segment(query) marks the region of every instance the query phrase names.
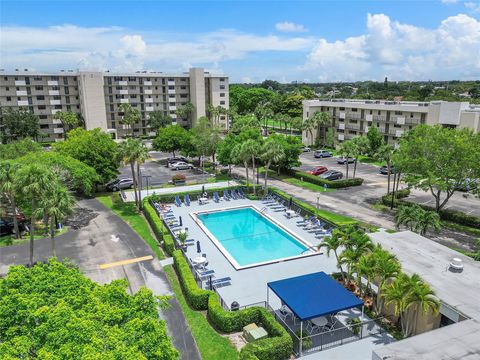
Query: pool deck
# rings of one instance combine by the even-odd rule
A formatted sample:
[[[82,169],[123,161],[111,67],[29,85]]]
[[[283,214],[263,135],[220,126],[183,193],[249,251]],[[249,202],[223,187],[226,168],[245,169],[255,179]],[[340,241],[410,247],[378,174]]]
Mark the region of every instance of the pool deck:
[[[254,201],[246,199],[237,200],[214,202],[210,200],[208,204],[200,205],[195,201],[188,207],[183,204],[179,207],[172,205],[173,212],[176,217],[182,216],[183,228],[188,228],[188,238],[200,241],[201,253],[205,253],[209,262],[207,269],[214,270],[216,278],[231,277],[231,285],[218,288],[218,292],[227,305],[235,301],[244,306],[267,301],[267,282],[322,271],[329,273],[337,271],[335,258],[332,253],[330,257],[320,253],[287,261],[269,264],[251,268],[236,270],[233,266],[199,226],[195,222],[190,213],[194,212],[241,206],[255,205],[259,210],[266,206],[260,201]],[[282,224],[286,228],[298,236],[304,241],[314,246],[320,243],[321,239],[316,239],[314,235],[296,226],[296,221],[301,220],[299,217],[288,219],[284,216],[284,212],[276,212],[267,208],[266,214]],[[192,259],[199,255],[196,244],[187,248],[186,255]],[[272,307],[276,308],[281,305],[273,303]]]

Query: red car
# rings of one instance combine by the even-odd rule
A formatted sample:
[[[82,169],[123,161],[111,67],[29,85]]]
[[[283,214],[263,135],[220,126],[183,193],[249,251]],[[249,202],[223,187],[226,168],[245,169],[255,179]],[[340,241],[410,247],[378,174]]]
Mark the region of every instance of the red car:
[[[328,169],[324,166],[319,166],[317,167],[316,167],[312,170],[307,173],[314,175],[318,176],[328,171]]]

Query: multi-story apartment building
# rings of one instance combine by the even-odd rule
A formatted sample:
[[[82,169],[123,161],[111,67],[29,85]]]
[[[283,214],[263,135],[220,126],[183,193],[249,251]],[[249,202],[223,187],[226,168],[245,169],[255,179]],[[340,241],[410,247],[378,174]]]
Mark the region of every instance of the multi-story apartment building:
[[[405,132],[420,124],[427,124],[431,125],[440,124],[448,127],[461,128],[469,128],[476,132],[480,132],[480,105],[472,105],[467,102],[450,102],[442,101],[420,102],[369,100],[334,99],[336,100],[308,100],[303,102],[303,118],[306,119],[317,111],[329,113],[331,120],[331,128],[333,132],[334,142],[338,143],[359,135],[365,135],[370,127],[376,127],[384,137],[385,141],[391,144],[395,144],[397,139]],[[302,139],[305,144],[310,145],[314,143],[319,129],[313,129],[313,140],[307,131],[303,132]]]
[[[113,138],[121,138],[132,131],[121,123],[123,115],[119,107],[121,103],[128,103],[141,112],[141,121],[133,126],[134,135],[152,135],[148,125],[148,115],[153,111],[159,111],[172,117],[173,122],[185,127],[191,127],[199,117],[205,116],[209,105],[229,108],[228,77],[223,75],[214,75],[206,72],[201,68],[192,68],[186,74],[166,74],[159,72],[140,72],[129,74],[114,74],[109,72],[63,71],[56,74],[31,72],[27,70],[10,73],[0,72],[0,105],[2,110],[26,107],[40,118],[40,129],[47,141],[63,140],[63,129],[59,120],[54,119],[54,114],[59,111],[71,111],[81,114],[87,129],[99,128],[106,132],[111,133]],[[190,102],[195,109],[189,117],[184,119],[177,118],[176,109]],[[228,126],[228,117],[222,113],[219,120],[219,126],[225,130]]]

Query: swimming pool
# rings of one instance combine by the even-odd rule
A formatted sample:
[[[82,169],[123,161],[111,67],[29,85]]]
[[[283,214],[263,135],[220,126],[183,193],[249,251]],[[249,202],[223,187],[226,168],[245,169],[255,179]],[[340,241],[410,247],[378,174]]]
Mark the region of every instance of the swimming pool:
[[[314,253],[309,250],[309,245],[295,236],[277,222],[263,214],[252,206],[195,213],[199,225],[233,265],[237,269],[261,265],[289,259]]]

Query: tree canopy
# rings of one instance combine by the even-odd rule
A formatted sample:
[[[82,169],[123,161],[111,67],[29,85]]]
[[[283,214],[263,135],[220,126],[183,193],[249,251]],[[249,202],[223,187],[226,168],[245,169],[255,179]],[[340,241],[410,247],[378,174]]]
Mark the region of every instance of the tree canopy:
[[[86,130],[82,128],[77,128],[70,131],[67,140],[57,143],[53,145],[54,151],[70,156],[93,168],[101,178],[101,181],[105,183],[113,179],[118,173],[118,169],[119,163],[117,155],[117,145],[110,135],[102,132],[100,129]]]
[[[39,152],[42,150],[42,146],[36,142],[29,138],[16,141],[5,144],[0,144],[0,160],[4,160],[13,159],[20,157],[32,152]]]
[[[152,144],[154,149],[158,151],[171,152],[175,155],[175,151],[181,150],[190,140],[190,133],[182,127],[178,125],[170,125],[160,132],[160,134],[154,139]]]
[[[12,266],[5,278],[0,280],[0,358],[7,360],[23,358],[55,359],[149,359],[170,360],[179,358],[178,351],[173,348],[164,321],[158,318],[158,300],[147,288],[141,288],[135,295],[129,295],[126,291],[128,284],[126,280],[117,280],[105,285],[101,286],[87,278],[75,267],[67,262],[61,263],[52,258],[48,263],[35,265],[32,269],[21,266]],[[161,304],[165,305],[164,298]]]
[[[21,108],[14,110],[10,109],[6,111],[1,111],[0,122],[0,141],[4,143],[28,137],[37,140],[40,134],[39,118],[26,108],[21,107]]]

